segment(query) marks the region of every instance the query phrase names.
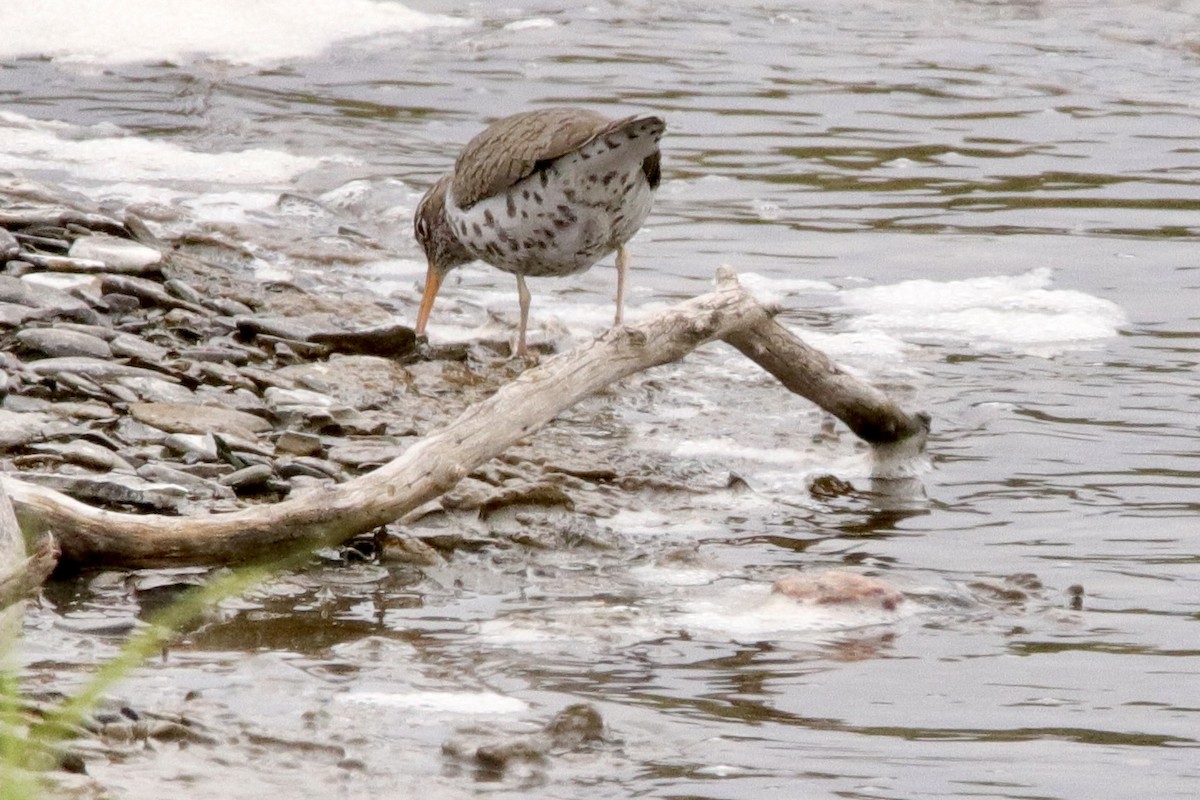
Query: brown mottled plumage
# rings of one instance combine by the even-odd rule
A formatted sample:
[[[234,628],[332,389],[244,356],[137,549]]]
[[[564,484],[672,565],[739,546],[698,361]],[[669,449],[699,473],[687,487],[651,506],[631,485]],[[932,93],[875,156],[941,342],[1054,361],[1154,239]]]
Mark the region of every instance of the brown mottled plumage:
[[[472,139],[458,157],[454,171],[435,182],[417,206],[414,232],[429,261],[427,280],[415,330],[422,335],[443,277],[459,265],[478,259],[516,275],[521,305],[518,353],[524,355],[529,299],[524,276],[564,276],[585,270],[610,252],[617,251],[618,281],[616,323],[622,322],[627,255],[624,246],[644,221],[660,179],[659,141],[666,125],[656,116],[632,116],[615,121],[583,108],[555,108],[512,115],[496,122]]]

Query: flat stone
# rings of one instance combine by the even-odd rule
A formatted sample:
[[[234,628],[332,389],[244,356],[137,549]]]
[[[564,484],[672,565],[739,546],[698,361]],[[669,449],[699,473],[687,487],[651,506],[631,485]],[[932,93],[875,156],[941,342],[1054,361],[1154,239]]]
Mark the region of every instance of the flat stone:
[[[154,281],[134,276],[106,274],[102,278],[103,293],[117,293],[131,295],[152,306],[169,309],[183,309],[206,317],[210,312],[204,307],[172,296],[162,288],[160,284]]]
[[[195,500],[215,499],[224,500],[233,500],[237,496],[230,488],[216,481],[209,480],[165,465],[152,463],[144,465],[137,470],[137,474],[144,479],[157,483],[167,483],[180,486],[187,490],[190,499]]]
[[[0,408],[0,450],[7,450],[23,447],[31,442],[42,440],[54,420],[49,416],[38,412],[20,413]]]
[[[337,402],[334,398],[326,394],[299,388],[287,389],[275,387],[268,387],[263,394],[265,402],[274,409],[285,409],[294,407],[327,409],[333,407]]]
[[[300,456],[311,456],[320,452],[323,448],[323,442],[321,437],[311,434],[289,430],[282,433],[276,441],[276,448],[277,452]]]
[[[195,400],[194,391],[152,372],[149,376],[123,376],[112,382],[106,383],[106,388],[112,392],[122,388],[132,391],[134,395],[128,402],[141,402],[190,404]]]
[[[31,283],[26,280],[29,276],[18,278],[7,275],[0,275],[0,302],[16,303],[34,308],[47,310],[62,317],[73,313],[90,311],[87,303],[60,290],[47,286],[37,284],[37,278]]]
[[[255,434],[265,432],[273,428],[268,421],[255,415],[219,406],[197,405],[178,403],[132,403],[129,409],[131,415],[139,421],[168,432],[197,434],[226,433],[251,441],[255,440]]]
[[[371,442],[356,442],[337,445],[329,449],[328,456],[329,460],[352,468],[360,469],[382,465],[398,457],[405,449],[397,444],[381,441]]]
[[[270,482],[274,476],[274,471],[271,466],[262,464],[248,466],[225,476],[220,479],[222,484],[237,489],[244,489],[264,486]]]
[[[16,333],[15,341],[24,348],[46,356],[55,357],[65,357],[80,356],[104,359],[111,359],[113,355],[111,347],[104,340],[92,335],[60,328],[27,328]]]
[[[71,274],[55,272],[34,272],[23,276],[22,281],[32,287],[46,288],[65,293],[75,298],[86,297],[96,303],[101,299],[101,282],[95,275],[81,274]]]
[[[128,377],[137,377],[162,379],[162,374],[149,370],[94,357],[74,356],[72,357],[55,357],[29,362],[26,366],[38,375],[53,376],[62,373],[71,373],[102,381]]]
[[[164,440],[164,444],[173,451],[180,453],[186,457],[205,462],[216,462],[219,457],[219,450],[215,439],[211,433],[200,434],[190,433],[174,433],[167,436]]]
[[[126,358],[135,358],[148,363],[162,364],[168,357],[170,351],[166,348],[131,334],[122,332],[115,335],[110,342],[110,346],[114,355]]]
[[[35,443],[28,446],[29,450],[36,453],[56,455],[67,462],[93,469],[134,473],[134,467],[118,454],[100,445],[76,439],[72,441],[60,443],[56,442]]]
[[[0,327],[12,328],[22,326],[31,321],[46,319],[52,316],[51,312],[45,309],[41,309],[22,304],[0,301]]]
[[[21,247],[17,239],[6,229],[0,227],[0,262],[7,261],[18,256],[21,250]]]
[[[96,260],[105,264],[111,271],[136,274],[155,271],[163,259],[162,253],[155,249],[133,241],[112,236],[100,234],[80,237],[69,248],[68,255],[74,258]]]
[[[186,500],[186,489],[172,484],[151,483],[132,475],[119,474],[113,478],[45,473],[22,472],[20,479],[61,491],[79,501],[122,506],[134,506],[155,510],[178,511],[182,502]]]
[[[180,358],[188,361],[203,362],[226,363],[237,365],[243,365],[249,362],[249,354],[244,350],[216,345],[207,345],[187,348],[180,351]]]
[[[22,255],[22,259],[38,267],[49,270],[61,272],[96,273],[102,272],[108,269],[108,265],[102,261],[91,259],[76,258],[68,256],[40,254],[26,251]]]
[[[4,398],[3,407],[10,411],[18,413],[39,412],[66,419],[87,420],[109,419],[115,416],[113,408],[105,403],[97,401],[72,402],[68,401],[55,401],[23,395],[9,395]]]

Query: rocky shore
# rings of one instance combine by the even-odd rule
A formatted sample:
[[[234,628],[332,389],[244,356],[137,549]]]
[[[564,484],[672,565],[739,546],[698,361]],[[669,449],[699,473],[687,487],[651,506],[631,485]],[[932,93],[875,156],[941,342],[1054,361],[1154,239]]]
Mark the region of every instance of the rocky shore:
[[[250,503],[272,502],[361,474],[393,459],[418,438],[515,375],[518,369],[487,343],[438,351],[419,350],[411,329],[397,321],[401,317],[377,298],[323,295],[285,283],[261,283],[235,268],[192,253],[186,243],[159,241],[140,218],[122,210],[105,209],[15,176],[0,177],[0,468],[95,506],[117,510],[178,515],[221,512]],[[492,511],[513,504],[574,509],[571,489],[612,483],[616,474],[549,453],[526,453],[480,469],[438,504],[442,509]]]

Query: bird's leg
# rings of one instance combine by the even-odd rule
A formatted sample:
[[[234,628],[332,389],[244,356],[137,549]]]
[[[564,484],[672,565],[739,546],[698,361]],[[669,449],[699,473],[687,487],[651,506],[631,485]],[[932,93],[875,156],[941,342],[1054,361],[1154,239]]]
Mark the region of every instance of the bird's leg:
[[[526,331],[531,297],[523,276],[519,272],[516,276],[520,308],[520,320],[518,345],[516,353],[517,357],[525,357],[527,354],[526,337]]]
[[[617,283],[616,306],[614,326],[620,326],[623,322],[623,310],[629,258],[627,248],[623,244],[618,247],[615,261],[617,273]]]

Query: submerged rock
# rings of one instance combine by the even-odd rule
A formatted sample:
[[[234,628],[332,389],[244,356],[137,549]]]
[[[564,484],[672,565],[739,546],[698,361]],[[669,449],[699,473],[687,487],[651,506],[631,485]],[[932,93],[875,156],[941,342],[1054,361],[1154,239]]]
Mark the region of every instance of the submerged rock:
[[[772,586],[772,593],[803,603],[818,605],[851,605],[880,608],[889,611],[895,611],[904,601],[904,595],[889,584],[879,579],[839,570],[827,570],[815,574],[799,573],[778,579]]]

